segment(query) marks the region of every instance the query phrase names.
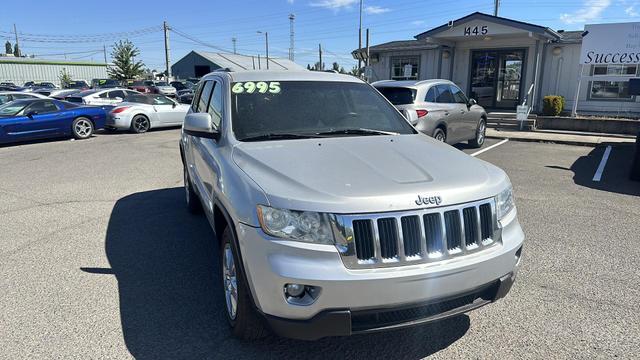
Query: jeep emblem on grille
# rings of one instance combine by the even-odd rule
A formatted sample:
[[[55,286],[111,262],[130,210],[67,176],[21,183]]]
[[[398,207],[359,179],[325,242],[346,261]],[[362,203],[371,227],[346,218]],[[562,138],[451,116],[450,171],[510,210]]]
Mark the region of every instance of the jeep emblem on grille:
[[[418,205],[440,205],[443,199],[439,196],[425,196],[423,197],[419,195],[416,201],[414,202]]]

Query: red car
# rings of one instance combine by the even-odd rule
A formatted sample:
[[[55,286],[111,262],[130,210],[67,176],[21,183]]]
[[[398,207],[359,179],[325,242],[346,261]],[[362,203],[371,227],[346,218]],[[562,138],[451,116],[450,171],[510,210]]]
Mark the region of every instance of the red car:
[[[142,81],[134,81],[128,88],[132,90],[135,90],[141,93],[156,93],[155,85],[153,81],[149,80],[146,80]]]

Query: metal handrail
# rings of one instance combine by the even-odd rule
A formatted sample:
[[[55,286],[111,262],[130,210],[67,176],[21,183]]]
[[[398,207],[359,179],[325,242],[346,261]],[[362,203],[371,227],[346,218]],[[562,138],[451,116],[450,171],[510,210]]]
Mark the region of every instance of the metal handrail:
[[[522,106],[525,106],[527,102],[528,98],[532,91],[535,85],[535,83],[532,83],[524,98],[523,103],[522,101]]]

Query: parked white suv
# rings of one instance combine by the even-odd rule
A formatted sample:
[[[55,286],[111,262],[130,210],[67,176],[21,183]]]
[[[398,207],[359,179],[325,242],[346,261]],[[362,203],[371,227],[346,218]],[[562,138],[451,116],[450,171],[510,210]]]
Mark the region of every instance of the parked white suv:
[[[372,84],[378,90],[393,104],[401,111],[418,130],[439,140],[451,144],[467,141],[471,147],[479,148],[484,144],[485,138],[487,115],[483,107],[477,104],[474,99],[469,99],[459,87],[449,80],[435,79],[431,80],[411,81],[398,81],[388,80],[376,82]]]
[[[417,325],[466,312],[505,297],[516,277],[524,236],[517,218],[510,181],[504,171],[420,133],[371,86],[352,76],[321,72],[223,71],[207,74],[199,84],[189,113],[185,119],[180,144],[183,163],[186,201],[191,212],[203,211],[215,232],[220,246],[220,275],[226,307],[225,313],[234,334],[245,339],[263,336],[265,325],[279,335],[310,340],[330,336],[341,336]]]

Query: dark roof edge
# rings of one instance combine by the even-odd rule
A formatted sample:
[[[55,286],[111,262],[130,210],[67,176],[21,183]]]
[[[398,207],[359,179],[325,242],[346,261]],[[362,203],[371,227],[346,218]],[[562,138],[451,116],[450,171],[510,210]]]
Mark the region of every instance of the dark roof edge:
[[[480,12],[475,12],[453,21],[454,26],[460,22],[466,22],[474,19],[478,17],[488,18],[492,21],[504,25],[517,27],[529,31],[537,33],[546,33],[556,38],[556,39],[561,37],[557,32],[547,27],[542,26],[506,18],[497,16],[495,16]],[[418,39],[422,37],[434,35],[447,30],[449,27],[447,23],[414,36],[414,38]]]

